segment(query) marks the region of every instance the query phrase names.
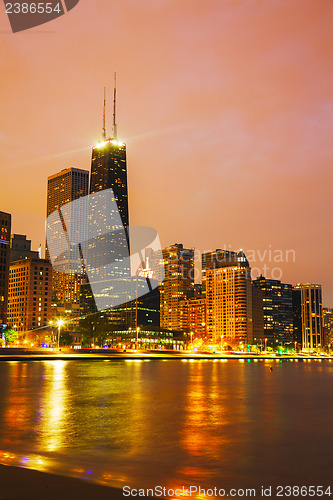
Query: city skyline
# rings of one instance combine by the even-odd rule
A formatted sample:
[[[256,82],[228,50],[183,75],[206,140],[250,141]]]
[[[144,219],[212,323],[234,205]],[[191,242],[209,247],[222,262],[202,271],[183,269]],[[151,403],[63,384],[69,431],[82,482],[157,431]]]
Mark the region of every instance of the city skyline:
[[[1,209],[13,215],[13,233],[27,233],[35,249],[44,239],[45,200],[40,196],[47,177],[65,168],[90,169],[90,146],[100,137],[103,86],[107,85],[107,121],[110,129],[112,112],[110,101],[114,69],[118,74],[118,108],[119,138],[127,143],[130,209],[133,216],[131,223],[148,225],[157,228],[164,247],[176,242],[204,251],[222,248],[257,252],[257,261],[250,266],[262,266],[259,256],[269,249],[295,252],[295,260],[278,264],[283,269],[282,281],[292,283],[303,282],[322,283],[324,306],[333,304],[333,285],[321,254],[331,254],[333,242],[330,233],[332,205],[329,187],[332,179],[331,124],[332,76],[330,72],[330,61],[332,3],[304,1],[301,12],[297,5],[278,4],[250,6],[238,3],[221,7],[219,1],[208,2],[202,24],[202,13],[197,2],[182,6],[168,5],[164,2],[141,5],[126,2],[117,8],[102,0],[103,13],[115,16],[115,29],[110,33],[102,30],[104,14],[81,2],[73,12],[51,24],[58,42],[43,27],[10,39],[4,65],[12,70],[1,81],[3,117],[0,180],[6,186]],[[75,56],[74,60],[64,62],[62,54],[67,45]],[[117,20],[127,24],[130,34],[117,28]],[[101,71],[88,72],[92,61]],[[63,75],[63,85],[59,86],[55,73]],[[93,42],[84,35],[90,28]],[[22,62],[29,51],[29,64]],[[40,50],[40,36],[44,41],[44,49]],[[304,211],[311,198],[311,210]],[[90,22],[94,11],[96,22]]]

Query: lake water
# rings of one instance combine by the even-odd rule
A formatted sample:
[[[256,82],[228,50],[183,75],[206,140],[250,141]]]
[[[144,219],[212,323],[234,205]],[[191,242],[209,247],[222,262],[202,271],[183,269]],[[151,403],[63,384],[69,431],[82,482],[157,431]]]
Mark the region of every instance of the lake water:
[[[80,477],[115,486],[129,485],[134,488],[154,487],[160,485],[171,488],[193,485],[205,487],[228,487],[243,488],[274,484],[309,485],[327,485],[333,482],[333,363],[328,361],[279,361],[209,360],[187,361],[174,360],[122,361],[66,361],[0,362],[0,462]]]

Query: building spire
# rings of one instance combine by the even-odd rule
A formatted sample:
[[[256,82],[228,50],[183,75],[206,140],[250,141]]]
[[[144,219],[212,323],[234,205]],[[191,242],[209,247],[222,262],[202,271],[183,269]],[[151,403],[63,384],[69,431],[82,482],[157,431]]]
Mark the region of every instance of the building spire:
[[[103,124],[102,133],[102,137],[105,142],[106,138],[106,88],[104,85],[104,97],[103,114]]]
[[[116,71],[114,74],[114,93],[113,112],[113,138],[116,139],[117,139],[117,135],[116,116]]]

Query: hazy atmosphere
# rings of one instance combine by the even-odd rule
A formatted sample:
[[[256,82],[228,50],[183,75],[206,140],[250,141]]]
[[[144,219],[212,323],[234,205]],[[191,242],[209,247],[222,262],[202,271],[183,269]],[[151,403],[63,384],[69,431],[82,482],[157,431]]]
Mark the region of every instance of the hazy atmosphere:
[[[108,108],[108,129],[111,134],[113,71],[118,73],[118,137],[127,143],[130,215],[131,225],[150,225],[158,230],[163,246],[178,242],[201,251],[218,248],[244,249],[256,270],[289,283],[308,282],[323,284],[323,305],[333,307],[333,287],[331,266],[326,264],[333,251],[332,221],[333,141],[333,81],[332,62],[333,40],[333,2],[329,0],[208,0],[204,3],[194,0],[81,0],[75,9],[51,23],[22,33],[11,34],[3,3],[0,10],[1,65],[0,150],[1,210],[12,214],[12,232],[27,234],[35,250],[44,239],[47,176],[71,166],[90,170],[91,148],[102,135],[103,86],[107,86]]]

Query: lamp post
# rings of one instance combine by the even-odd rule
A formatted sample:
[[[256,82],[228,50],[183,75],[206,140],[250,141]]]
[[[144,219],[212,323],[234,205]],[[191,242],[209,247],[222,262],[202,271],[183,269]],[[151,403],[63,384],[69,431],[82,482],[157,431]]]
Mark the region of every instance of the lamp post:
[[[60,319],[60,321],[59,319],[57,323],[58,329],[58,351],[59,349],[60,339],[60,335],[61,327],[64,323],[64,321]]]
[[[138,338],[140,327],[137,326],[136,329],[136,350],[138,350]]]
[[[221,353],[223,350],[223,333],[221,336]]]
[[[265,354],[267,351],[267,340],[269,339],[265,338]]]
[[[52,343],[54,347],[54,336],[53,325],[53,321],[51,320],[50,319],[49,324],[52,328]]]
[[[190,332],[191,338],[191,348],[193,348],[193,342],[192,344],[193,340],[192,342],[193,334],[193,332],[192,331]]]
[[[294,342],[295,346],[295,354],[297,354],[297,341]]]

